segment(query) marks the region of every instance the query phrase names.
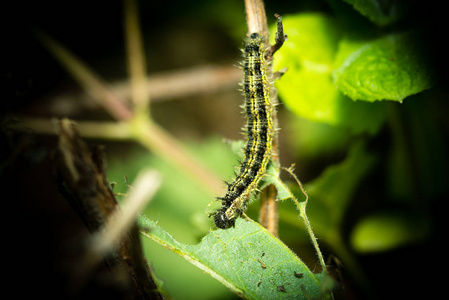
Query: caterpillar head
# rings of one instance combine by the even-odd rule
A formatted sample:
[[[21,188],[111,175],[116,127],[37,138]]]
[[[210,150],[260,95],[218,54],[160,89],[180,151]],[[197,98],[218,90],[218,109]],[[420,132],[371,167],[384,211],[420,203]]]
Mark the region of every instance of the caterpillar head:
[[[217,228],[224,229],[225,229],[236,226],[235,225],[235,218],[229,218],[226,214],[226,209],[222,209],[218,210],[214,217],[214,221]]]

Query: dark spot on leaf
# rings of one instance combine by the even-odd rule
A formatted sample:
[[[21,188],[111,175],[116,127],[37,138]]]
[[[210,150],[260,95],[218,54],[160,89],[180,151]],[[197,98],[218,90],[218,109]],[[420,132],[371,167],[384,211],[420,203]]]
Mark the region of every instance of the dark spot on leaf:
[[[281,286],[277,286],[277,291],[280,292],[287,292],[284,286],[282,284]]]

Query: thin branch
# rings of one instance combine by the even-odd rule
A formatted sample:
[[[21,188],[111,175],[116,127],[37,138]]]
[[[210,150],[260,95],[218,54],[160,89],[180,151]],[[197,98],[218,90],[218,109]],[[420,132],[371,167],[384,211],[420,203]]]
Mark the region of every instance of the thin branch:
[[[46,34],[40,31],[36,31],[36,36],[42,43],[59,61],[82,86],[87,93],[92,95],[95,100],[97,100],[100,106],[111,114],[116,120],[127,121],[131,119],[133,115],[132,111],[121,101],[117,99],[117,96],[110,91],[105,82],[63,46],[55,40]]]
[[[125,27],[128,64],[130,79],[132,100],[134,104],[134,110],[137,112],[142,110],[147,112],[149,108],[148,101],[149,103],[149,95],[148,90],[146,87],[146,74],[145,69],[146,65],[141,34],[140,30],[137,5],[136,0],[124,0],[125,22]]]
[[[274,14],[277,19],[277,27],[275,39],[275,44],[270,47],[268,52],[268,59],[272,61],[274,53],[281,48],[284,43],[288,38],[289,37],[285,34],[284,33],[283,28],[282,17],[278,14]]]
[[[226,89],[235,91],[238,83],[241,81],[241,70],[234,66],[218,66],[208,65],[181,70],[159,73],[148,77],[146,82],[148,90],[151,92],[151,98],[152,102],[157,101],[162,101],[177,98],[185,98],[203,94],[212,93]],[[116,92],[122,94],[128,87],[121,84],[116,84]]]
[[[162,101],[168,101],[176,99],[192,99],[196,96],[206,95],[216,93],[223,91],[236,91],[236,88],[242,77],[241,70],[233,65],[219,66],[208,65],[206,66],[194,67],[187,69],[163,72],[154,74],[147,77],[145,83],[145,88],[151,95],[151,102],[154,103]],[[48,105],[46,111],[54,115],[76,115],[87,110],[92,110],[98,106],[92,103],[92,97],[84,92],[85,91],[78,91],[61,92],[50,95],[47,99],[43,99]],[[109,90],[118,97],[116,99],[126,105],[126,99],[131,98],[131,88],[128,79],[109,83]],[[42,108],[42,102],[39,102],[40,106],[34,109]]]
[[[130,130],[128,122],[118,122],[96,121],[78,121],[74,124],[81,136],[88,138],[111,140],[131,140],[133,137]],[[27,117],[22,119],[20,123],[12,125],[13,128],[23,131],[32,131],[40,134],[53,135],[55,134],[54,130],[55,120],[52,120],[44,118],[39,118]]]
[[[161,183],[161,178],[159,174],[152,170],[143,170],[138,175],[133,185],[133,191],[125,197],[121,206],[121,209],[117,209],[114,213],[110,215],[106,223],[105,230],[97,233],[92,240],[92,253],[98,254],[99,256],[108,254],[115,246],[115,245],[130,228],[137,219],[138,216],[153,197]]]

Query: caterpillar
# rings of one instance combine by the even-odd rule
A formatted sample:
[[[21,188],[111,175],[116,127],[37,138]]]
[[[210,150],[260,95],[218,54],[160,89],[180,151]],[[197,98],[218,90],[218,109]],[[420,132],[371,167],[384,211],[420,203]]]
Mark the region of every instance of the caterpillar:
[[[247,140],[244,152],[244,157],[238,173],[233,182],[228,185],[226,194],[222,197],[216,198],[222,201],[221,207],[214,214],[214,221],[217,228],[226,229],[234,226],[236,217],[241,215],[245,211],[252,192],[256,190],[258,183],[265,174],[266,168],[271,156],[272,144],[274,132],[272,115],[273,107],[270,96],[270,83],[267,72],[266,49],[263,38],[257,33],[252,33],[247,40],[243,52],[244,59],[242,67],[244,73],[243,86],[242,90],[245,100],[244,107],[247,118],[245,129]]]

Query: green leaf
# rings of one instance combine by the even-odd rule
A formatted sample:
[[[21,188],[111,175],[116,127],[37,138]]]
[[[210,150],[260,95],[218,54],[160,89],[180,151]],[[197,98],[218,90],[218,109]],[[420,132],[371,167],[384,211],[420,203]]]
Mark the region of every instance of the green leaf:
[[[386,212],[379,212],[363,219],[355,226],[351,236],[351,244],[356,251],[363,253],[370,253],[390,250],[407,244],[419,242],[423,240],[430,232],[429,223],[427,219],[421,215],[416,215],[409,213],[388,211]]]
[[[315,180],[306,184],[305,188],[308,193],[310,200],[308,211],[309,216],[318,236],[327,236],[331,238],[336,234],[339,234],[345,213],[360,182],[372,168],[378,159],[372,154],[366,152],[364,142],[357,142],[351,146],[350,150],[346,159],[340,163],[329,167]]]
[[[337,52],[338,44],[342,34],[337,22],[332,18],[323,14],[315,13],[305,13],[293,16],[284,16],[283,21],[285,31],[289,38],[275,55],[274,62],[274,70],[287,68],[287,72],[275,83],[280,98],[287,108],[295,114],[308,120],[325,123],[335,126],[342,126],[350,129],[355,133],[365,132],[376,133],[385,120],[385,107],[381,105],[370,105],[366,103],[355,103],[341,93],[336,87],[332,79],[332,75],[334,64],[334,57]]]
[[[238,218],[235,227],[225,230],[220,229],[209,233],[197,245],[181,244],[151,220],[143,216],[139,220],[139,225],[143,234],[176,253],[216,279],[243,298],[250,299],[268,299],[291,298],[298,299],[325,298],[323,282],[327,281],[321,275],[312,273],[304,263],[286,246],[257,223]]]
[[[398,20],[405,15],[408,9],[408,2],[403,0],[395,1],[368,0],[367,0],[342,0],[350,5],[362,15],[366,17],[371,21],[376,24],[380,26],[385,26],[390,24]]]
[[[408,2],[403,0],[395,1],[368,0],[367,0],[342,0],[352,5],[354,9],[358,11],[362,15],[366,17],[374,23],[381,26],[389,25],[404,16],[407,11],[408,6]]]
[[[369,41],[342,39],[336,59],[336,68],[333,75],[336,86],[346,95],[355,100],[363,100],[372,102],[378,100],[392,100],[400,102],[409,96],[430,88],[433,82],[432,74],[423,51],[418,45],[416,37],[410,33],[395,33]]]

